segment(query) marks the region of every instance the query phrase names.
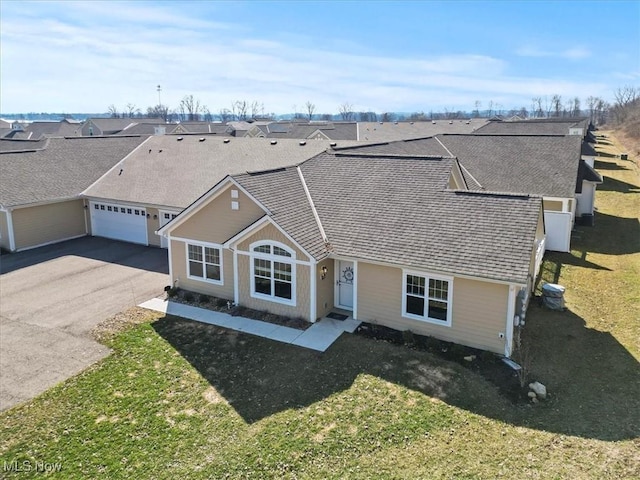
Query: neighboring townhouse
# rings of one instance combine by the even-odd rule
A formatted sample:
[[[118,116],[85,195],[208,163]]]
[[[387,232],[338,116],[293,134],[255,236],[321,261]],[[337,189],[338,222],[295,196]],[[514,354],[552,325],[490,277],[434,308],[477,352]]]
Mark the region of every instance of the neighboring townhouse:
[[[410,139],[423,138],[446,133],[465,134],[472,133],[488,123],[488,119],[480,118],[475,118],[471,119],[446,119],[427,121],[375,122],[358,122],[358,140],[371,143],[388,142]]]
[[[80,193],[142,143],[145,137],[78,138],[50,138],[39,142],[1,140],[0,162],[2,169],[0,180],[0,247],[9,251],[19,251],[90,234],[90,228],[86,202],[80,197]]]
[[[583,151],[583,141],[580,135],[524,135],[472,134],[466,135],[444,134],[433,137],[348,148],[350,152],[403,155],[412,154],[450,155],[459,158],[468,187],[474,190],[498,191],[539,195],[543,197],[547,250],[566,252],[570,250],[571,233],[576,216],[593,215],[596,184],[602,183],[602,178],[588,163],[581,159]]]
[[[517,135],[557,135],[561,136],[570,135],[580,135],[586,142],[595,143],[595,137],[592,132],[592,126],[588,118],[583,117],[573,118],[561,118],[544,118],[514,121],[491,121],[477,129],[476,132],[482,134]],[[464,132],[450,132],[453,133],[466,133]]]
[[[166,247],[166,241],[155,232],[228,174],[275,168],[302,162],[329,148],[331,141],[274,140],[259,138],[245,138],[223,137],[211,135],[169,135],[153,136],[140,148],[124,159],[82,193],[90,207],[90,223],[92,235],[105,237],[147,245]]]
[[[262,136],[268,138],[277,138],[327,140],[341,141],[348,140],[357,140],[357,122],[351,122],[311,121],[295,121],[293,122],[274,122],[259,124],[247,133],[251,136]]]
[[[145,119],[148,121],[143,121],[143,119],[129,118],[116,118],[107,117],[103,118],[88,118],[83,124],[81,130],[81,136],[108,136],[118,134],[130,126],[140,123],[152,123],[157,122],[157,119]]]
[[[80,136],[81,132],[82,122],[76,120],[64,119],[60,121],[34,121],[24,126],[23,130],[20,134],[13,137],[13,138],[20,139],[37,140],[44,137],[71,137]]]
[[[336,308],[349,311],[354,318],[491,351],[509,356],[512,352],[514,330],[524,316],[527,302],[544,253],[544,230],[541,198],[537,196],[468,191],[457,159],[451,157],[397,156],[324,152],[299,165],[227,176],[158,232],[169,241],[170,277],[174,286],[227,299],[239,305],[314,322]]]

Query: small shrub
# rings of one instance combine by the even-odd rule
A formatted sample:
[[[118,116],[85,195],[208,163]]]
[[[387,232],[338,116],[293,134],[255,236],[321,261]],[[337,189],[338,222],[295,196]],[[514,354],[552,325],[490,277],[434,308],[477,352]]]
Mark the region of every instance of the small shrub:
[[[211,301],[211,297],[208,295],[204,294],[200,294],[199,298],[199,302],[205,304],[209,303]]]
[[[220,308],[223,308],[228,306],[228,300],[220,298],[217,298],[215,301],[215,305]]]
[[[183,300],[187,302],[192,302],[194,299],[194,295],[192,292],[186,291],[183,296]]]
[[[167,292],[167,294],[169,298],[173,298],[177,296],[179,292],[179,289],[175,287],[171,287]]]

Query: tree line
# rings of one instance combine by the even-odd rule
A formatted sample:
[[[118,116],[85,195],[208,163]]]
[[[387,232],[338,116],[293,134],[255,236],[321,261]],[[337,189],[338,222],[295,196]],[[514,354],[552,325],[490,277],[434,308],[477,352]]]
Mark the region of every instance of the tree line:
[[[532,97],[530,105],[507,109],[497,102],[490,100],[485,104],[479,100],[474,101],[473,109],[466,111],[444,108],[438,111],[404,113],[390,112],[357,111],[351,102],[344,102],[338,106],[338,113],[317,113],[316,105],[309,101],[299,108],[293,104],[293,120],[333,120],[371,122],[416,121],[466,119],[470,118],[513,117],[524,119],[537,118],[554,118],[587,117],[596,125],[607,123],[608,121],[621,122],[627,118],[633,106],[640,102],[640,87],[624,86],[615,90],[613,103],[609,103],[599,96],[588,96],[584,102],[577,96],[564,99],[560,94]],[[113,104],[108,107],[108,115],[114,118],[140,118],[144,116],[151,118],[159,118],[166,122],[185,121],[220,121],[224,123],[231,121],[244,121],[253,119],[276,120],[276,114],[272,112],[265,112],[264,103],[256,101],[238,100],[232,102],[229,108],[220,108],[216,114],[212,113],[208,107],[192,95],[185,95],[175,109],[161,103],[147,107],[144,112],[134,104],[130,103],[120,110]]]

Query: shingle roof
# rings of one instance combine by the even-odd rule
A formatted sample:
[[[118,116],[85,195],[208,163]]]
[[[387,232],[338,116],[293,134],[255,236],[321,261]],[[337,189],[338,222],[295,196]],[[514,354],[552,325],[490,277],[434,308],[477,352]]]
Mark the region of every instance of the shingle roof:
[[[70,123],[64,120],[55,122],[49,121],[36,121],[29,124],[24,128],[24,133],[28,139],[36,140],[43,136],[76,136],[80,135],[81,124],[77,123]]]
[[[152,205],[185,208],[228,174],[237,174],[249,171],[256,171],[297,164],[329,148],[329,141],[308,141],[302,146],[298,140],[278,140],[272,145],[272,140],[260,138],[223,138],[214,135],[152,136],[145,146],[123,161],[120,167],[124,170],[120,176],[116,171],[111,172],[85,192],[86,196]]]
[[[0,152],[5,152],[12,151],[16,152],[42,149],[46,146],[47,142],[47,138],[42,138],[38,140],[17,139],[11,138],[0,138]]]
[[[547,196],[564,197],[572,197],[575,190],[582,140],[581,136],[501,135],[488,135],[472,134],[466,135],[445,134],[434,137],[366,146],[358,146],[338,150],[344,153],[431,155],[451,155],[457,157],[467,172],[462,171],[471,190],[475,184],[468,174],[474,177],[485,190],[518,193],[527,193]]]
[[[587,181],[597,183],[603,183],[603,177],[599,173],[583,160],[580,160],[578,174],[576,182],[576,193],[582,193],[582,185],[583,181]]]
[[[326,137],[332,140],[357,140],[357,126],[356,122],[293,122],[289,123],[277,122],[258,127],[270,138],[279,138],[306,139],[318,131],[322,132]]]
[[[314,216],[297,169],[292,167],[282,169],[250,174],[242,174],[233,177],[236,180],[271,211],[273,220],[286,231],[315,258],[323,258],[328,252]]]
[[[437,136],[447,148],[478,181],[487,190],[520,193],[569,198],[574,196],[582,140],[580,136],[542,136],[452,135]]]
[[[45,148],[28,152],[0,152],[0,164],[3,172],[0,178],[0,204],[6,207],[71,198],[75,197],[124,157],[144,141],[146,137],[79,137],[75,138],[53,138],[47,139]]]
[[[584,134],[587,134],[586,129],[581,122],[575,119],[561,120],[538,119],[536,120],[508,121],[502,121],[490,122],[476,130],[476,133],[483,134],[516,135],[568,135],[571,127],[584,128]]]
[[[470,133],[478,129],[487,123],[488,119],[457,119],[455,120],[446,120],[403,122],[359,122],[358,125],[359,134],[358,138],[360,141],[373,142],[388,142],[409,139],[422,138],[444,133]]]
[[[441,272],[522,283],[526,282],[541,202],[539,197],[446,190],[454,159],[348,156],[323,153],[303,163],[300,167],[329,242],[329,248],[334,254],[390,263],[435,272]],[[297,189],[297,180],[294,174],[295,168],[286,168],[269,174],[234,177],[263,203],[274,215],[287,218],[287,232],[306,248],[315,252],[321,251],[319,235],[313,239],[313,219],[299,207],[302,196],[298,191],[295,199],[279,200],[280,191]]]

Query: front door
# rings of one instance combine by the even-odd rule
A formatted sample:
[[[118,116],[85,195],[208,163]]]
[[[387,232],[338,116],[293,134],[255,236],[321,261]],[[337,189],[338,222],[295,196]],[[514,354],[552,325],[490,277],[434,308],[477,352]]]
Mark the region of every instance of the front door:
[[[338,262],[337,277],[337,307],[352,310],[353,308],[355,275],[354,266],[354,262],[339,260]]]

